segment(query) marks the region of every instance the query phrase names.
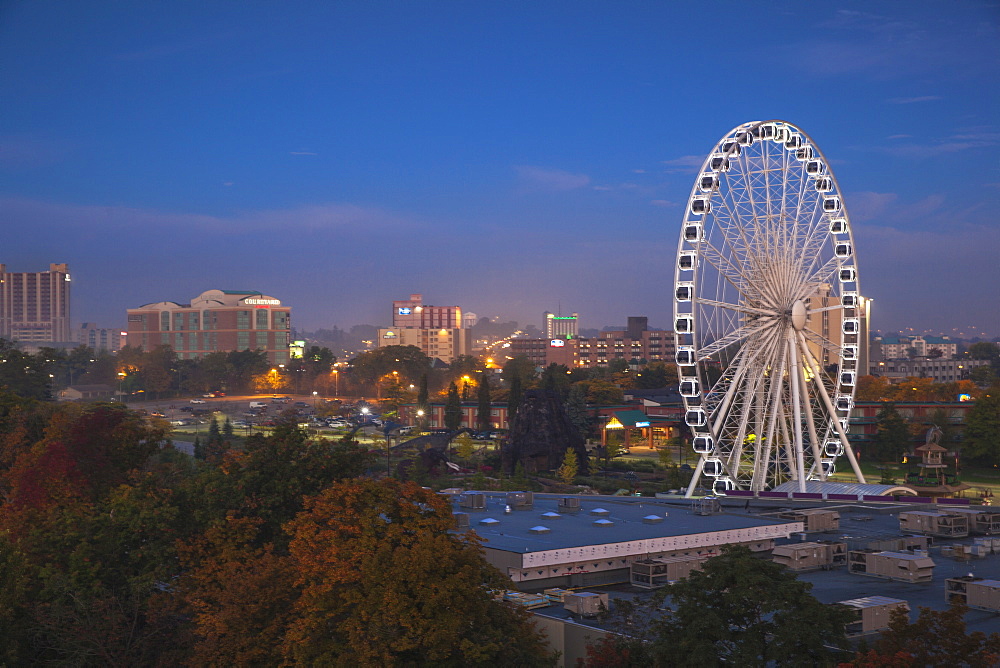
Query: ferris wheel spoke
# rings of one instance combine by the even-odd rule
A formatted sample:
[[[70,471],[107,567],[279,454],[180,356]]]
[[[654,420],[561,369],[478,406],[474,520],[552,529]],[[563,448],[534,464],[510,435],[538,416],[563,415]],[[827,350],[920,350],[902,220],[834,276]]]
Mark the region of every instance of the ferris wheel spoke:
[[[735,311],[740,313],[765,316],[776,317],[780,315],[777,311],[761,309],[741,305],[701,298],[694,299],[698,304],[717,307]]]

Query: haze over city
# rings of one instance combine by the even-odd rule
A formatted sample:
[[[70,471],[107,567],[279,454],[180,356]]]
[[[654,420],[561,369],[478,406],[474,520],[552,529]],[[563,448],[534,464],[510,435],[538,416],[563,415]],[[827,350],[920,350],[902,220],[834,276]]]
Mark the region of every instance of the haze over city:
[[[292,3],[108,4],[14,1],[0,5],[0,212],[6,234],[2,261],[13,271],[43,271],[51,262],[69,263],[74,278],[73,320],[123,326],[126,310],[152,301],[188,301],[209,288],[259,290],[292,307],[298,329],[388,323],[390,302],[418,291],[432,304],[457,304],[479,315],[538,324],[544,310],[578,311],[584,328],[624,323],[627,315],[647,315],[651,326],[670,328],[674,256],[685,204],[704,157],[730,128],[749,120],[786,119],[811,135],[834,169],[854,225],[862,292],[874,300],[872,329],[930,331],[967,337],[1000,335],[998,262],[1000,5],[990,2],[769,3],[765,8],[736,3]]]

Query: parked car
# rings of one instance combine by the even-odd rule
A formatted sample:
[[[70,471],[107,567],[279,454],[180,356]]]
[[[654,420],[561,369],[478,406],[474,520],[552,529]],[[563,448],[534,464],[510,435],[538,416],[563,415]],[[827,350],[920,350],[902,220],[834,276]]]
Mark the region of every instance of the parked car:
[[[194,399],[190,399],[189,403],[192,404],[205,404],[206,402],[202,399],[196,398],[192,398]]]
[[[166,417],[164,413],[157,411],[155,411],[151,413],[150,412],[150,416],[155,417],[159,417],[161,418]]]
[[[249,422],[242,420],[235,420],[230,422],[233,428],[246,428],[250,426]]]
[[[300,407],[307,407],[310,405],[306,402],[302,401],[296,401],[293,406]]]
[[[183,412],[189,412],[193,411],[193,407],[191,406],[181,406],[179,410]]]

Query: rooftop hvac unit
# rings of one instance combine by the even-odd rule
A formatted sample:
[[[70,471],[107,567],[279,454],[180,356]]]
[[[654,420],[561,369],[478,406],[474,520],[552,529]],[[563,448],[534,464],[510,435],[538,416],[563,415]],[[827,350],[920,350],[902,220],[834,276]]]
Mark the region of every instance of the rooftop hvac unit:
[[[507,504],[514,509],[530,509],[533,505],[533,493],[525,491],[523,492],[508,492],[506,496]]]
[[[486,509],[486,495],[482,493],[465,493],[460,498],[459,507],[470,509]]]
[[[463,513],[459,512],[453,514],[457,528],[461,529],[470,527],[470,518],[468,513]]]
[[[580,499],[577,497],[562,497],[558,503],[558,509],[562,512],[576,512],[580,510]]]

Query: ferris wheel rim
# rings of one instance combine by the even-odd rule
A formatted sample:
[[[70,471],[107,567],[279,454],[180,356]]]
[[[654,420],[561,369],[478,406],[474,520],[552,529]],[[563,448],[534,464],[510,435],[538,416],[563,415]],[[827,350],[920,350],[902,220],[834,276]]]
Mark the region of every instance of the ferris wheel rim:
[[[789,150],[793,150],[800,174],[796,177],[799,191],[792,223],[793,234],[790,239],[818,255],[829,243],[831,235],[836,237],[835,249],[838,253],[843,246],[850,257],[850,291],[840,287],[840,294],[853,294],[856,301],[860,299],[853,231],[840,188],[826,158],[812,137],[793,124],[778,119],[740,124],[722,136],[704,160],[688,197],[675,265],[675,339],[685,418],[694,433],[693,443],[700,456],[692,487],[709,464],[716,482],[725,481],[724,485],[761,487],[763,481],[778,474],[767,471],[776,440],[775,427],[780,421],[782,431],[792,431],[796,440],[798,471],[791,475],[801,481],[805,480],[802,428],[805,422],[812,450],[812,467],[809,474],[824,479],[842,451],[825,458],[818,448],[819,432],[825,440],[832,432],[849,452],[845,425],[824,387],[824,372],[809,350],[809,340],[821,349],[820,357],[837,347],[836,376],[849,365],[857,372],[856,363],[847,364],[844,355],[849,348],[845,328],[839,347],[805,328],[802,323],[811,315],[836,308],[849,312],[843,305],[810,310],[804,305],[821,285],[845,268],[845,258],[829,259],[817,270],[813,257],[806,274],[802,269],[803,258],[795,254],[790,258],[782,258],[785,264],[794,261],[782,276],[768,276],[773,285],[762,285],[759,277],[749,277],[744,271],[747,263],[731,261],[722,250],[714,249],[703,228],[698,227],[692,236],[691,229],[698,225],[717,224],[720,215],[712,213],[713,201],[730,209],[729,231],[738,234],[736,239],[727,239],[724,230],[720,235],[729,252],[756,243],[755,252],[759,254],[762,245],[776,245],[785,255],[789,255],[788,239],[780,237],[785,246],[746,237],[746,225],[736,225],[734,221],[743,222],[740,203],[734,197],[730,204],[720,192],[724,183],[729,188],[729,172],[741,159],[741,154],[758,142],[776,141],[761,129],[767,128],[783,137],[786,151],[780,151],[784,167],[788,172]],[[711,418],[719,419],[727,414],[737,388],[752,382],[755,396],[774,396],[774,410],[768,435],[748,431],[746,416],[735,440],[724,453],[721,448],[720,423],[711,423],[708,409],[719,409]],[[796,378],[803,374],[817,385],[813,399],[819,405],[819,395],[823,394],[828,413],[818,431],[815,423],[816,409],[810,404],[803,406],[812,418],[804,421],[801,416],[802,403],[797,397],[791,407],[794,417],[790,420],[777,400],[782,399],[782,377],[789,373],[783,366],[791,363]],[[733,326],[734,318],[727,321],[731,330],[714,343],[715,350],[697,345],[703,329],[697,322],[705,307],[741,312],[748,325]],[[705,382],[704,359],[737,344],[741,344],[738,368],[721,370],[720,379],[732,374],[729,392],[721,398],[710,395],[716,384]],[[741,297],[741,303],[709,299],[699,294],[699,270],[702,260],[717,263],[718,281],[726,284]],[[767,196],[767,211],[758,215],[751,196],[750,206],[754,222],[763,217],[771,232],[786,234],[788,230],[784,190],[788,182],[788,173],[783,175],[781,205],[776,215],[770,211],[771,179],[764,159],[762,170]],[[854,385],[852,376],[850,386],[835,383],[829,388],[839,405],[853,405]],[[751,470],[739,465],[747,449],[743,437],[748,433],[754,437]],[[808,213],[807,236],[798,239],[798,222],[803,204],[813,207]],[[747,194],[751,193],[749,157],[736,173],[748,181],[742,184]],[[800,390],[808,395],[807,381],[788,382],[796,398]],[[760,345],[743,355],[744,346],[751,336],[758,336]],[[779,358],[784,361],[775,381],[773,361]],[[712,449],[699,442],[699,435],[716,441]],[[756,375],[751,379],[748,369],[752,359],[757,359]],[[681,351],[695,356],[688,364],[681,364]],[[763,395],[763,383],[769,372],[772,376],[767,392]],[[832,232],[835,218],[842,221],[843,230]],[[802,190],[811,184],[817,192],[805,197]],[[828,223],[832,226],[829,237],[819,226]],[[851,454],[851,461],[859,478],[860,472]],[[719,454],[727,454],[729,461],[721,462]],[[763,451],[769,461],[759,462]],[[770,302],[772,309],[761,308],[762,304]],[[684,347],[684,337],[690,339],[689,346]],[[787,324],[793,321],[800,322],[794,328]],[[856,344],[852,358],[858,357]],[[789,421],[799,427],[789,429]],[[694,414],[694,424],[687,418]],[[828,210],[829,201],[836,205]],[[823,210],[816,213],[820,202]],[[754,230],[754,236],[759,237],[759,230]],[[744,415],[752,412],[744,407]],[[686,254],[689,266],[684,267]],[[787,444],[789,435],[783,434]],[[761,350],[771,351],[766,356]]]

